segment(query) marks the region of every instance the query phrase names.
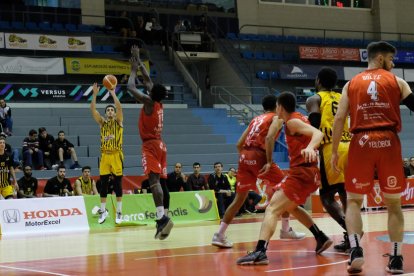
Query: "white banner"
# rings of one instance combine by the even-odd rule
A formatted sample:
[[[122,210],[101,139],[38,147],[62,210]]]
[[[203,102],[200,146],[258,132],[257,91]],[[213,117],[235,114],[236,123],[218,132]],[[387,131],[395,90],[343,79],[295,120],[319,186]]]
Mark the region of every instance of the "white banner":
[[[4,33],[2,32],[0,32],[0,48],[4,48]]]
[[[25,199],[7,200],[0,200],[0,223],[2,235],[10,235],[36,233],[59,232],[88,231],[89,228],[86,211],[83,197],[79,196],[63,197]]]
[[[345,80],[349,80],[353,78],[354,76],[367,69],[367,67],[344,67],[344,74]],[[402,78],[404,77],[403,70],[404,69],[398,68],[393,68],[391,72],[397,76]]]
[[[91,37],[58,36],[54,35],[34,34],[12,33],[5,33],[5,45],[7,49],[14,49],[37,50],[45,50],[68,51],[92,51],[91,41]]]
[[[0,74],[19,74],[42,75],[64,75],[64,67],[63,58],[37,58],[15,57],[10,57],[0,56]]]

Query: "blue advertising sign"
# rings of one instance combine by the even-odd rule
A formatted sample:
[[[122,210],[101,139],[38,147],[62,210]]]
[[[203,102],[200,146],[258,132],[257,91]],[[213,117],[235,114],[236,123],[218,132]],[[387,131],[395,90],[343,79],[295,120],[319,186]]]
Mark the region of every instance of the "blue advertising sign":
[[[414,52],[412,51],[397,51],[397,53],[395,57],[394,58],[394,63],[414,63]]]

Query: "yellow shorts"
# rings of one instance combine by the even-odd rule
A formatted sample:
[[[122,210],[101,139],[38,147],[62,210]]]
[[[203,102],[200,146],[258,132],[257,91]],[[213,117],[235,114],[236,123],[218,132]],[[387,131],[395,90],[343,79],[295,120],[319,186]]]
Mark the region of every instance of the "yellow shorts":
[[[123,174],[123,153],[120,151],[115,151],[113,152],[102,152],[100,162],[100,175],[106,175],[113,174],[116,176],[122,176]]]
[[[2,198],[6,198],[10,196],[13,196],[14,189],[12,185],[8,185],[8,186],[0,188],[0,194],[4,197]]]
[[[338,162],[338,166],[341,172],[337,173],[331,165],[332,149],[332,143],[327,144],[322,146],[322,152],[324,164],[320,164],[324,166],[328,183],[331,185],[339,183],[344,183],[345,181],[344,173],[347,165],[349,145],[349,142],[339,142],[338,152],[339,158]]]

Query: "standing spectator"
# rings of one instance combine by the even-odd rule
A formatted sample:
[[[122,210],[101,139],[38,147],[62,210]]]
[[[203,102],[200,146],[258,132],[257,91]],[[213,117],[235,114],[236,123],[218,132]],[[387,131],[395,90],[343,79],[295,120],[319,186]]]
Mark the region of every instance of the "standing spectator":
[[[43,198],[44,197],[51,197],[68,196],[72,196],[73,194],[73,189],[70,183],[69,179],[65,178],[66,173],[66,169],[64,165],[60,165],[57,170],[57,176],[54,177],[48,180],[44,188]]]
[[[4,197],[2,198],[8,199],[12,199],[14,191],[13,187],[13,183],[15,188],[17,191],[18,189],[18,185],[17,185],[15,173],[12,165],[12,161],[10,156],[5,152],[5,147],[6,143],[4,138],[0,137],[0,195]],[[9,181],[12,180],[13,182]]]
[[[16,169],[20,170],[21,168],[21,162],[20,164],[18,149],[10,147],[12,146],[6,142],[6,145],[5,150],[8,155],[11,156],[13,164],[14,169]],[[6,133],[2,132],[0,133],[0,137],[4,138],[5,140],[5,142],[7,137]]]
[[[28,165],[32,167],[33,167],[33,156],[36,160],[38,169],[42,170],[46,169],[43,165],[43,153],[39,148],[38,132],[34,129],[29,130],[29,136],[24,139],[23,144],[22,150],[23,156],[23,162],[25,166]]]
[[[84,195],[82,194],[89,195],[97,195],[98,193],[95,181],[90,176],[91,171],[91,167],[89,166],[84,166],[82,169],[82,176],[79,177],[75,182],[74,188],[75,195]]]
[[[193,164],[193,169],[194,173],[189,176],[187,180],[187,185],[190,191],[191,190],[195,191],[200,190],[208,190],[209,188],[207,182],[206,184],[206,180],[203,175],[200,174],[201,168],[201,167],[200,163],[196,162],[194,163]]]
[[[32,177],[32,168],[29,166],[25,166],[23,170],[24,174],[18,181],[19,191],[18,189],[17,196],[19,198],[32,198],[36,197],[36,193],[38,186],[38,181],[36,178]]]
[[[12,134],[13,122],[11,115],[11,108],[8,106],[7,105],[5,100],[4,99],[0,99],[0,122],[2,126],[3,131],[9,136],[13,135]]]
[[[222,172],[223,167],[221,162],[215,162],[214,165],[214,173],[209,175],[208,182],[210,189],[214,190],[217,200],[218,209],[220,217],[224,216],[225,211],[232,201],[230,185],[226,176]]]
[[[39,130],[39,147],[41,151],[42,149],[43,155],[43,164],[46,168],[51,169],[55,169],[59,166],[57,165],[54,167],[51,165],[55,163],[55,158],[53,150],[52,151],[53,147],[54,137],[47,132],[45,127],[40,127]]]
[[[65,138],[65,134],[62,130],[58,132],[58,137],[59,138],[54,141],[53,146],[54,153],[57,157],[59,161],[59,165],[64,165],[64,160],[67,159],[72,158],[73,162],[75,163],[70,166],[70,169],[81,169],[81,167],[78,162],[78,160],[75,149],[74,150],[74,145],[66,139]]]
[[[414,157],[413,155],[410,159],[408,168],[409,170],[409,176],[414,176]]]
[[[178,192],[182,189],[181,188],[185,191],[189,190],[186,183],[186,177],[182,172],[182,164],[180,163],[176,163],[175,166],[174,172],[169,173],[167,176],[167,186],[169,191],[172,192]]]

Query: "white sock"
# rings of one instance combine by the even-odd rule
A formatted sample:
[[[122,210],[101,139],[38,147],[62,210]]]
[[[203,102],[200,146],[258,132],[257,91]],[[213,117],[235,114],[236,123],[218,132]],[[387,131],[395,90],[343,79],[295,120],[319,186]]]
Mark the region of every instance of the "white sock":
[[[282,231],[287,232],[289,232],[290,227],[289,224],[289,217],[287,218],[282,217],[281,219],[282,223]]]
[[[117,212],[122,213],[122,201],[117,201]]]
[[[226,230],[228,226],[229,225],[223,222],[221,222],[220,225],[218,233],[221,237],[222,236],[224,235]]]
[[[161,219],[164,215],[164,207],[162,206],[159,206],[157,207],[156,208],[157,211],[156,214],[157,219]]]
[[[358,234],[351,234],[350,236],[349,234],[349,239],[351,248],[358,247],[360,247],[360,235]]]
[[[107,202],[102,203],[101,201],[101,211],[104,212],[105,211],[106,203]]]
[[[391,255],[394,256],[401,256],[402,254],[402,244],[404,243],[400,242],[391,242]]]

